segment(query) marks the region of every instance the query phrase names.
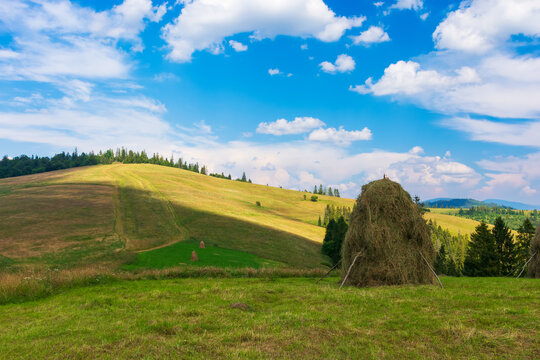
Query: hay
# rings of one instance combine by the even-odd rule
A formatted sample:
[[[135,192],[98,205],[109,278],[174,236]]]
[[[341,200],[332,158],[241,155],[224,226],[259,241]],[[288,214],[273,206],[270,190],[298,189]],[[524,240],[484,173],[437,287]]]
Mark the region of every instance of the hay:
[[[204,241],[200,241],[199,248],[203,249],[204,247],[205,249],[205,245]]]
[[[199,260],[196,252],[194,251],[192,251],[191,260],[192,261],[197,261]]]
[[[532,259],[528,265],[528,276],[532,278],[540,278],[540,224],[536,230],[535,236],[531,244],[531,256],[535,254]]]
[[[399,184],[385,178],[364,185],[352,214],[348,230],[342,250],[342,274],[346,273],[355,257],[360,254],[347,279],[347,284],[357,286],[396,285],[403,284],[429,284],[434,283],[434,277],[421,254],[426,258],[428,262],[432,263],[435,255],[428,228],[417,206],[412,200],[410,196]]]

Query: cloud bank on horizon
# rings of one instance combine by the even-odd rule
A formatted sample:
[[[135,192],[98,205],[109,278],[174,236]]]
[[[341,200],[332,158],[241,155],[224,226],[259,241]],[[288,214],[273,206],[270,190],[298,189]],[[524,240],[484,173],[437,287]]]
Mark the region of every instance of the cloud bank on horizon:
[[[407,190],[424,198],[446,196],[508,199],[540,203],[540,45],[540,2],[532,0],[489,0],[455,1],[450,7],[435,1],[403,0],[357,4],[326,0],[183,0],[179,1],[119,0],[110,5],[88,1],[83,5],[67,0],[3,0],[0,5],[0,151],[10,156],[31,152],[43,155],[78,148],[85,151],[124,146],[206,163],[212,171],[229,172],[237,176],[245,170],[255,182],[304,190],[321,183],[339,188],[342,194],[355,197],[364,183],[387,175],[403,184]]]

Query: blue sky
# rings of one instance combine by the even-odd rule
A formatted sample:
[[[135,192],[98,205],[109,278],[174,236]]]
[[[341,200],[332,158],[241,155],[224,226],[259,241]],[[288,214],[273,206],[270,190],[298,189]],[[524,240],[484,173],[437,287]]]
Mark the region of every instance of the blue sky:
[[[121,1],[5,0],[0,3],[0,154],[11,156],[22,154],[50,155],[60,151],[90,151],[125,146],[207,164],[211,170],[240,176],[243,170],[256,182],[295,189],[312,189],[318,183],[340,188],[343,195],[355,197],[364,183],[387,175],[424,199],[438,197],[500,198],[540,204],[540,2],[532,0],[480,0],[464,1],[395,0],[383,1],[291,0],[194,0],[175,1],[127,0]]]

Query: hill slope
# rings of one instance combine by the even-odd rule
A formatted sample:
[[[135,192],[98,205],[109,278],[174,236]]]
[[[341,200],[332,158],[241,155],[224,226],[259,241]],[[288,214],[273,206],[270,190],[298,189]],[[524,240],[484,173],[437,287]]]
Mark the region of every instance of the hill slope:
[[[145,164],[112,164],[72,169],[0,180],[0,216],[4,225],[0,228],[0,253],[5,261],[28,265],[41,265],[70,266],[87,263],[109,265],[133,261],[133,253],[160,248],[182,241],[204,241],[209,249],[223,248],[237,251],[240,258],[246,253],[257,256],[250,262],[271,263],[299,267],[317,267],[327,259],[320,254],[320,245],[325,230],[315,224],[327,204],[353,207],[354,200],[322,196],[318,202],[304,201],[304,193],[259,185],[219,179],[179,169]],[[190,259],[180,259],[179,263],[186,262]],[[260,207],[256,205],[256,201],[262,202]]]
[[[527,204],[519,202],[509,201],[497,199],[488,199],[481,201],[473,199],[444,198],[437,198],[435,199],[426,200],[424,203],[426,207],[445,208],[469,208],[473,206],[482,206],[495,207],[500,206],[505,207],[509,207],[516,210],[529,210],[540,209],[540,205],[535,205]]]

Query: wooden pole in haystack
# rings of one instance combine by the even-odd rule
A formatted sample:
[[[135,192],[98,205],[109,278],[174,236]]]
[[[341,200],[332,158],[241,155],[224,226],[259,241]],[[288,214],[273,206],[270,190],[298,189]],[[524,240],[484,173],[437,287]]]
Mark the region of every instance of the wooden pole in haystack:
[[[340,286],[340,290],[342,288],[349,275],[351,270],[355,263],[357,259],[360,254],[360,251],[355,257],[348,270],[346,275],[343,280],[343,281]]]
[[[318,280],[317,281],[316,283],[320,282],[322,280],[328,276],[333,270],[337,268],[337,266],[341,263],[341,259],[324,275],[324,276]]]
[[[421,256],[433,274],[435,276],[439,283],[440,287],[444,289],[442,283],[436,273],[427,260],[424,256],[421,251],[418,251]]]
[[[536,251],[524,265],[521,271],[516,278],[519,278],[525,269],[527,265],[534,257],[537,254]]]

